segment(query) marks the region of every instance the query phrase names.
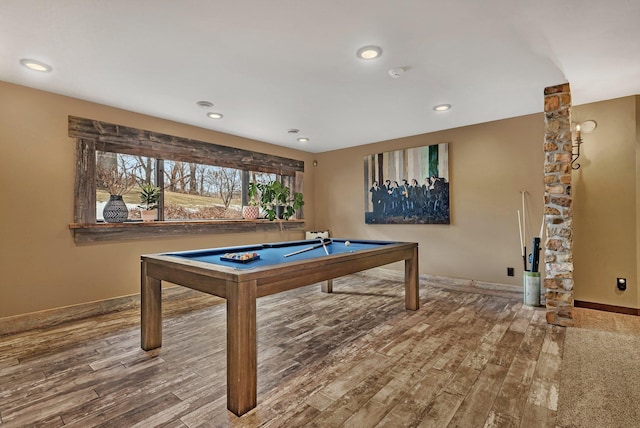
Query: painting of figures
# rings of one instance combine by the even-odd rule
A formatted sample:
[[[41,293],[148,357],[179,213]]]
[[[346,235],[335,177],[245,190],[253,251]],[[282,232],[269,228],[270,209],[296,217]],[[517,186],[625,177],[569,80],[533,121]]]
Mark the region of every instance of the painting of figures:
[[[448,142],[439,144],[369,155],[364,158],[365,186],[365,223],[370,224],[450,224],[449,194]]]

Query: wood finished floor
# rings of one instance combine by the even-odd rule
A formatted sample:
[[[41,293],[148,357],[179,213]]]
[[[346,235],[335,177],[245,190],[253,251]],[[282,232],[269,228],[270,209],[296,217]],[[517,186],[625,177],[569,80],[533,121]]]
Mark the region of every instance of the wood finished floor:
[[[139,310],[130,310],[0,338],[0,428],[41,426],[90,427],[225,427],[554,427],[565,329],[546,324],[543,309],[523,306],[519,295],[421,283],[420,311],[404,311],[403,285],[397,282],[354,274],[334,281],[335,294],[322,294],[318,284],[258,299],[258,407],[240,418],[226,410],[225,301],[189,290],[164,300],[163,348],[148,352],[140,349]]]

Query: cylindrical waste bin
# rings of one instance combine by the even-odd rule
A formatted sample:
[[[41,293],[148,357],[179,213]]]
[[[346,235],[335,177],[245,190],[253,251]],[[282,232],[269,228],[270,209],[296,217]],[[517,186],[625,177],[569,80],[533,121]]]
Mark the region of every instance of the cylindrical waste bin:
[[[540,306],[540,272],[533,272],[525,271],[523,279],[524,283],[524,304],[531,306]]]

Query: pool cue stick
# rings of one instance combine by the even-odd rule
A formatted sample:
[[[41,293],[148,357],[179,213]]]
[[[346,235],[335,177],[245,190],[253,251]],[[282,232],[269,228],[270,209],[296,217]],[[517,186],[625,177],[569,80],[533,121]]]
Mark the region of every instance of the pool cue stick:
[[[522,211],[523,228],[523,232],[524,242],[526,243],[527,228],[526,227],[526,210],[525,199],[526,191],[522,191],[522,207],[523,213]]]
[[[545,221],[544,223],[545,217],[543,213],[542,220],[540,229],[539,236],[533,238],[532,248],[532,266],[531,268],[532,272],[538,272],[538,268],[539,264],[541,248],[540,246],[542,238],[544,231]]]
[[[525,202],[526,190],[521,192],[522,196],[522,207],[523,211],[522,215],[523,231],[524,242],[526,242],[526,235],[527,231],[526,226],[526,213]],[[524,246],[524,252],[523,250],[524,255],[523,258],[524,266],[524,270],[527,271],[527,253],[526,246]]]
[[[324,238],[320,238],[322,246],[323,247],[326,254],[326,255],[330,255],[329,254],[328,250],[325,244]]]
[[[319,244],[304,248],[300,250],[290,253],[284,255],[284,257],[288,257],[291,256],[305,252],[310,251],[314,249],[321,248],[319,247],[324,246],[324,242],[320,244]],[[330,239],[329,242],[330,243],[331,243]]]
[[[526,191],[521,191],[522,197],[522,206],[523,214],[522,212],[523,220],[523,228],[525,236],[526,238],[526,220],[525,201],[525,195]]]
[[[318,244],[313,246],[312,246],[290,253],[284,255],[284,257],[287,257],[299,254],[305,252],[310,251],[314,249],[319,248],[323,245],[322,244]]]
[[[524,246],[522,232],[522,226],[521,221],[520,210],[517,210],[518,222],[519,226],[520,244],[521,250]],[[523,254],[523,251],[522,252]]]
[[[519,227],[520,240],[521,250],[521,255],[523,259],[524,267],[525,272],[527,270],[526,255],[526,248],[524,245],[522,227],[521,221],[520,210],[517,210]]]

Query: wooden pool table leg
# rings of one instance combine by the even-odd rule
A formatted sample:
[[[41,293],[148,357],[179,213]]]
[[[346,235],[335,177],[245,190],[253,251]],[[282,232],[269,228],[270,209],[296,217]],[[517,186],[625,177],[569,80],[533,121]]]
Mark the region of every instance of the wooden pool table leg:
[[[418,249],[415,247],[413,257],[409,259],[405,259],[405,308],[409,310],[419,310],[419,280],[418,257]]]
[[[321,291],[327,293],[332,293],[333,289],[333,279],[329,279],[321,284]]]
[[[254,280],[236,283],[227,283],[226,291],[227,307],[227,408],[235,414],[240,416],[257,406],[257,355],[256,332],[256,312],[257,282]]]
[[[146,263],[142,261],[141,268],[141,347],[145,350],[150,350],[160,347],[162,343],[162,321],[161,298],[161,280],[156,279],[148,276]]]

